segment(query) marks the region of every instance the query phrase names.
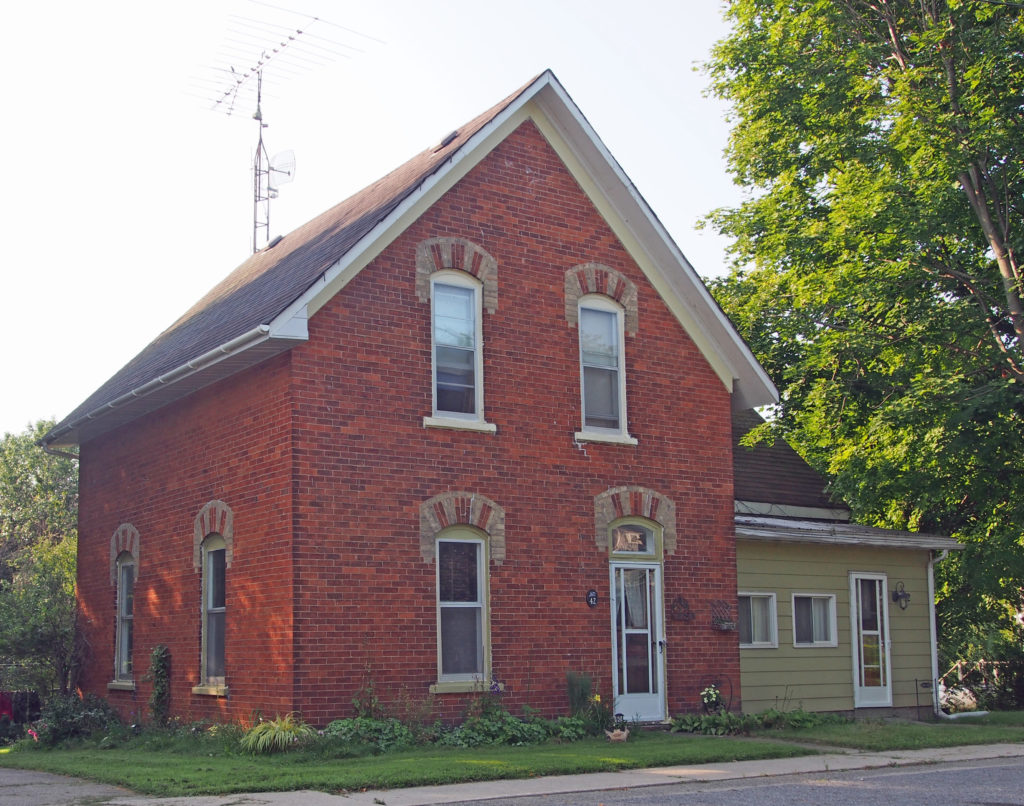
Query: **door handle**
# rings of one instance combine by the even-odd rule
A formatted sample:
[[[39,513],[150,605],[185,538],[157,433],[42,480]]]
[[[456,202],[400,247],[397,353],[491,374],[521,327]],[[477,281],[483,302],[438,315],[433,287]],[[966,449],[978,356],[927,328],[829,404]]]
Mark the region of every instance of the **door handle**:
[[[665,649],[667,645],[667,640],[662,639],[658,641],[658,648],[660,654],[664,654]]]

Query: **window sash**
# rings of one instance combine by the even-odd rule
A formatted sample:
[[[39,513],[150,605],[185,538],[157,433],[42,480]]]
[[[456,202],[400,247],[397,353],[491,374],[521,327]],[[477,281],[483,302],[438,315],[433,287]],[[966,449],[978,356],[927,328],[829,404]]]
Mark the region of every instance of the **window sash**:
[[[203,582],[204,592],[203,674],[207,684],[223,684],[225,676],[226,596],[226,549],[222,548],[206,548],[204,568],[205,574]]]
[[[131,679],[133,674],[132,652],[133,648],[133,622],[135,567],[132,562],[123,562],[118,564],[118,588],[117,592],[118,604],[116,635],[115,670],[117,679]]]
[[[439,635],[439,674],[441,680],[465,680],[478,679],[485,676],[485,635],[486,625],[484,559],[484,545],[482,540],[464,540],[440,539],[437,543],[437,586],[438,608],[437,627]]]
[[[583,419],[583,428],[603,432],[622,433],[625,427],[624,406],[624,373],[622,343],[622,313],[609,302],[605,303],[600,300],[592,300],[588,303],[581,304],[578,317]]]
[[[432,285],[432,322],[434,390],[434,414],[479,415],[479,292],[476,287],[437,280]]]
[[[777,647],[775,631],[775,596],[770,594],[740,594],[738,598],[738,620],[739,642],[741,646],[754,647]]]
[[[833,630],[832,617],[833,597],[829,595],[793,595],[793,628],[795,645],[832,645],[836,642]]]

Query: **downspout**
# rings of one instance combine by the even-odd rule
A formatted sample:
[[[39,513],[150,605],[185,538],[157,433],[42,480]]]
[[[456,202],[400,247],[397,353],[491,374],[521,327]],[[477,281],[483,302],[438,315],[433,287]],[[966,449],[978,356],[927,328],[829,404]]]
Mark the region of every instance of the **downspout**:
[[[41,440],[36,443],[43,449],[43,451],[47,454],[54,456],[75,460],[79,460],[79,454],[73,453],[50,447],[46,442]]]
[[[934,564],[945,559],[948,554],[948,550],[942,550],[936,557],[933,551],[928,564],[929,619],[931,654],[933,712],[938,719],[947,720],[986,716],[989,711],[969,711],[952,714],[947,714],[941,710],[939,699],[939,689],[937,655],[937,641],[935,615],[934,575]]]
[[[933,713],[939,718],[948,716],[942,712],[939,701],[938,658],[937,660],[937,637],[935,603],[934,567],[936,562],[942,561],[948,554],[948,550],[942,550],[937,557],[935,551],[930,552],[927,570],[929,626]]]

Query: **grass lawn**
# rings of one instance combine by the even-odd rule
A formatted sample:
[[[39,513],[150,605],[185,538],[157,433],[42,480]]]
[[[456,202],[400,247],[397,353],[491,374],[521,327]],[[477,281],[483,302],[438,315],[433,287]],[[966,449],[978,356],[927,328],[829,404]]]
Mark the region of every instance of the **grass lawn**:
[[[864,720],[848,724],[830,725],[796,729],[758,731],[757,735],[783,740],[819,743],[826,745],[872,751],[896,750],[965,745],[1024,742],[1024,711],[993,712],[985,717],[970,717],[958,720],[929,723],[873,720]]]
[[[146,794],[169,796],[306,789],[329,791],[395,788],[424,785],[617,770],[658,766],[808,755],[809,749],[763,741],[642,731],[623,744],[610,744],[602,739],[589,739],[569,744],[550,744],[522,747],[426,748],[361,758],[327,759],[302,751],[279,755],[255,757],[205,746],[191,753],[133,747],[11,751],[0,748],[0,766],[20,767],[70,775],[121,786]]]

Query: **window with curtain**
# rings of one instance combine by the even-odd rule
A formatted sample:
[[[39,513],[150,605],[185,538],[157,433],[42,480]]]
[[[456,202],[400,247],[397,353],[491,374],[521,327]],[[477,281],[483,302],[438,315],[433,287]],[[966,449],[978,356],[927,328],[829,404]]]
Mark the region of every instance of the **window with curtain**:
[[[776,611],[775,593],[739,593],[738,598],[738,621],[739,641],[741,648],[777,648]]]
[[[795,646],[836,646],[834,596],[818,594],[793,594],[793,626]]]

